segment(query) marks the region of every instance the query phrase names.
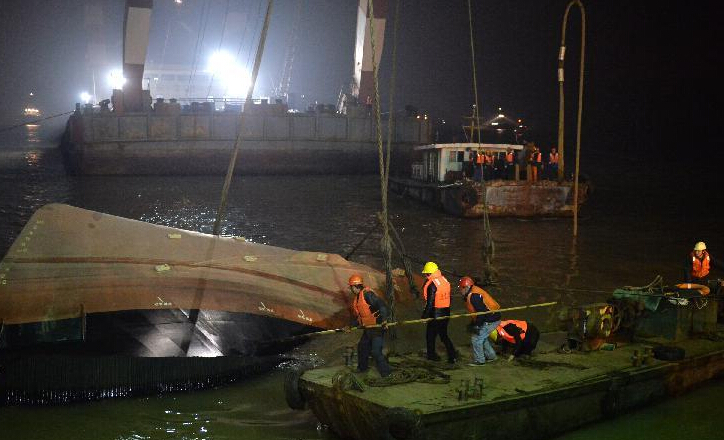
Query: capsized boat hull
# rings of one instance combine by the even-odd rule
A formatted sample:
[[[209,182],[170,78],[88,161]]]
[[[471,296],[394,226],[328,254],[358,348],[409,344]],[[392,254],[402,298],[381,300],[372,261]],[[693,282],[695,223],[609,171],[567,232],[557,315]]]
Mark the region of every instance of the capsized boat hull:
[[[371,287],[383,286],[384,274],[363,265],[349,262],[338,255],[291,250],[248,242],[242,239],[214,236],[131,220],[54,203],[36,210],[0,264],[0,367],[22,371],[22,362],[30,362],[43,372],[56,361],[77,369],[78,358],[108,359],[121,357],[134,365],[162,365],[171,358],[188,359],[193,366],[207,358],[209,368],[189,369],[189,378],[168,372],[174,383],[204,383],[210,377],[236,378],[235,358],[244,371],[250,362],[283,352],[303,340],[289,342],[287,338],[316,330],[342,327],[350,322],[350,303],[347,280],[354,273],[360,273]],[[0,394],[26,393],[24,400],[38,402],[44,390],[17,381],[10,384],[9,374],[0,379]],[[104,386],[128,387],[135,374],[109,374],[118,380],[100,381]],[[163,373],[131,389],[147,391],[157,389],[164,380]],[[214,365],[224,365],[223,374],[216,371]],[[65,390],[62,380],[54,385],[61,391]],[[46,363],[29,359],[56,359]]]

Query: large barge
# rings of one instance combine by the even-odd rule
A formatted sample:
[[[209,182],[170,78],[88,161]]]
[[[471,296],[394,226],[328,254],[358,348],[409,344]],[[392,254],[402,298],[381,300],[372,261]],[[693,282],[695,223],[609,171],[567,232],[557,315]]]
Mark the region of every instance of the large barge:
[[[68,173],[85,175],[224,175],[228,168],[235,140],[241,129],[242,147],[235,167],[241,174],[354,174],[378,172],[376,127],[373,119],[363,112],[342,114],[332,112],[288,113],[284,104],[248,104],[249,108],[244,110],[242,123],[239,110],[215,110],[212,102],[191,107],[185,112],[178,103],[159,102],[141,112],[99,110],[89,106],[73,114],[68,121],[61,148]],[[429,121],[416,115],[396,118],[393,130],[393,163],[401,169],[408,167],[412,148],[429,142],[430,134]],[[386,132],[388,123],[384,120],[382,130]]]
[[[320,368],[290,374],[285,388],[289,401],[304,404],[311,409],[319,421],[343,439],[424,439],[447,438],[483,439],[546,439],[595,421],[621,414],[631,409],[682,393],[703,382],[724,374],[724,326],[716,321],[717,302],[703,298],[675,299],[672,304],[666,294],[656,294],[641,298],[641,292],[616,291],[611,302],[569,311],[573,330],[543,333],[534,356],[507,362],[501,359],[484,366],[450,366],[421,359],[415,354],[390,356],[390,362],[403,383],[381,385],[377,374],[360,374],[345,366]],[[470,359],[469,349],[463,348],[462,358]],[[619,336],[610,333],[618,326],[623,327]],[[590,333],[581,340],[583,327]]]

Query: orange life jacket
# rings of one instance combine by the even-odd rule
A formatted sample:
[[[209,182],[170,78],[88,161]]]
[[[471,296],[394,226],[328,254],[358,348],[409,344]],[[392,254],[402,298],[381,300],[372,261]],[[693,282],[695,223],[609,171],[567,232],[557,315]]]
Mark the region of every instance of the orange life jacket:
[[[359,324],[364,326],[368,326],[377,324],[377,319],[378,313],[373,313],[364,297],[365,292],[372,292],[371,289],[365,288],[357,295],[354,301],[354,310],[356,314]]]
[[[534,153],[534,161],[538,163],[541,163],[542,161],[542,155],[539,151]]]
[[[436,284],[436,290],[434,308],[450,308],[450,298],[451,286],[447,279],[443,276],[439,270],[429,275],[427,282],[423,287],[423,297],[425,301],[427,301],[428,295],[428,288],[432,282]]]
[[[556,152],[556,153],[551,152],[549,156],[549,163],[554,164],[558,164],[559,160],[559,153]]]
[[[515,344],[515,338],[504,330],[504,327],[509,324],[512,324],[516,326],[521,329],[520,339],[524,341],[527,328],[527,322],[523,321],[513,320],[508,320],[506,321],[502,321],[497,328],[498,335],[511,344]]]
[[[506,158],[506,163],[511,164],[514,162],[514,155],[511,151],[510,153],[506,153],[505,160]]]
[[[701,259],[697,258],[693,251],[691,254],[692,260],[692,277],[700,278],[706,277],[709,273],[710,269],[710,257],[707,251],[704,249],[703,254]]]
[[[491,311],[499,310],[500,306],[486,291],[481,288],[477,286],[472,286],[470,293],[467,295],[466,304],[467,309],[469,313],[475,313],[477,312],[472,305],[471,300],[473,294],[477,294],[481,296],[486,307]],[[474,320],[476,317],[470,317]]]
[[[476,164],[480,165],[481,164],[482,164],[484,160],[484,158],[482,153],[478,152],[476,158]]]

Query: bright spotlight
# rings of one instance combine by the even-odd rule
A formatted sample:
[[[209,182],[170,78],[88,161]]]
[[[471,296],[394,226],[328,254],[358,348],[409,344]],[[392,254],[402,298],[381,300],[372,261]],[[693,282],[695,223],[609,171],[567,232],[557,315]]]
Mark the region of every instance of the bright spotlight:
[[[114,89],[122,89],[122,88],[126,81],[126,78],[124,78],[121,70],[115,69],[110,72],[108,76],[108,81],[110,86]]]
[[[226,90],[224,94],[233,97],[245,97],[251,85],[251,77],[247,70],[235,61],[233,56],[225,51],[219,51],[212,54],[207,67],[207,71],[211,73],[220,80]]]
[[[86,104],[90,102],[91,98],[91,96],[90,94],[86,92],[82,92],[80,95],[80,98],[82,102]]]

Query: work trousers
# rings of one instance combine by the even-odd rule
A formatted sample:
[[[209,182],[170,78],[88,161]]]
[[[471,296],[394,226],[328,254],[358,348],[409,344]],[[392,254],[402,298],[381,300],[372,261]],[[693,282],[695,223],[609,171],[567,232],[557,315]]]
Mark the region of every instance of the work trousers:
[[[443,320],[428,321],[426,329],[427,355],[427,359],[437,359],[438,357],[435,348],[436,337],[439,336],[445,346],[449,362],[454,362],[456,357],[455,349],[447,333],[449,321],[447,318]]]
[[[500,324],[500,320],[493,322],[486,322],[479,326],[475,326],[475,332],[471,336],[471,343],[473,351],[474,362],[481,364],[487,361],[493,361],[497,359],[496,354],[489,337],[492,332]]]
[[[379,329],[369,329],[363,331],[363,335],[358,343],[358,370],[363,372],[369,369],[369,359],[370,355],[374,358],[377,369],[382,377],[388,376],[391,371],[390,367],[382,352],[384,341],[384,331]]]

